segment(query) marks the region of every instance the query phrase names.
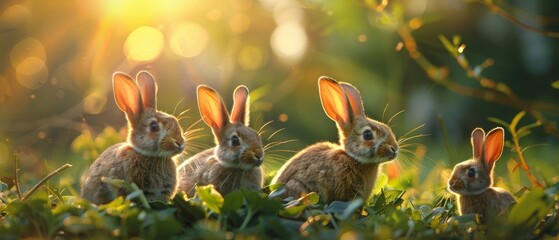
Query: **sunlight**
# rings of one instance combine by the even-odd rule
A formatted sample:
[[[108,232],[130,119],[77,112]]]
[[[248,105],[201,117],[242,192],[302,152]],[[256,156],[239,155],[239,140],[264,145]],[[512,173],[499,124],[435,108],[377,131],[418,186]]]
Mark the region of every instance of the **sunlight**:
[[[245,32],[250,28],[251,22],[250,18],[245,14],[241,13],[238,13],[230,17],[229,24],[229,26],[233,33],[241,33]]]
[[[196,23],[192,22],[181,22],[173,27],[170,31],[170,37],[169,44],[172,52],[178,55],[188,58],[194,57],[198,55],[206,48],[208,41],[209,36],[207,31],[203,27]]]
[[[155,28],[147,26],[143,26],[134,30],[128,37],[125,42],[124,47],[124,52],[128,59],[136,61],[149,61],[153,60],[158,57],[161,52],[163,48],[164,42],[164,37],[162,33]]]
[[[34,38],[27,38],[17,43],[15,47],[11,50],[10,57],[11,63],[13,67],[18,67],[22,61],[28,58],[33,57],[40,59],[42,61],[46,61],[46,52],[44,47],[42,43],[38,40]]]
[[[19,63],[16,69],[16,77],[18,82],[23,86],[30,89],[37,89],[47,82],[48,78],[48,69],[45,64],[43,60],[36,57],[30,57],[25,59]]]
[[[256,70],[261,67],[264,61],[264,55],[262,49],[259,48],[254,46],[246,46],[248,47],[244,47],[239,51],[238,60],[238,61],[241,67],[246,70]]]
[[[275,54],[283,60],[290,63],[295,63],[299,61],[303,56],[306,50],[307,46],[307,36],[305,31],[302,25],[297,23],[287,23],[285,24],[280,24],[274,31],[271,37],[271,47]]]

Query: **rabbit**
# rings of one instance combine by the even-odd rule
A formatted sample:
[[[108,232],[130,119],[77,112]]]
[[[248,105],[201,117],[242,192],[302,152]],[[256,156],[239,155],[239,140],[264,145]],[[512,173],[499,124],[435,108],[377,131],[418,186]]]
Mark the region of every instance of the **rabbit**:
[[[456,195],[459,212],[460,215],[477,213],[485,217],[503,212],[511,204],[516,202],[515,198],[506,190],[501,188],[493,187],[493,170],[495,163],[500,157],[502,153],[504,144],[504,130],[500,126],[490,131],[486,136],[483,129],[477,128],[472,131],[471,138],[471,142],[473,149],[473,158],[460,163],[455,166],[448,182],[448,187],[449,191]]]
[[[201,116],[204,122],[211,128],[216,146],[201,152],[188,159],[178,167],[179,185],[179,191],[183,191],[189,196],[195,196],[195,186],[200,186],[213,184],[216,190],[224,195],[238,188],[245,188],[252,191],[260,191],[263,185],[263,171],[261,167],[264,157],[261,138],[257,132],[249,127],[249,90],[244,86],[238,86],[234,92],[234,103],[230,116],[219,94],[213,89],[205,85],[199,85],[197,89],[198,104]]]
[[[81,185],[81,197],[87,199],[94,204],[103,204],[109,202],[119,195],[125,195],[129,193],[126,189],[114,187],[102,181],[102,177],[121,179],[127,182],[136,184],[143,192],[148,201],[160,201],[167,202],[175,195],[177,188],[176,163],[173,157],[182,152],[185,147],[185,141],[181,127],[177,119],[173,116],[156,110],[156,99],[157,85],[152,75],[146,71],[141,71],[136,75],[137,83],[125,73],[117,72],[113,74],[113,83],[114,95],[117,105],[126,115],[128,126],[128,136],[126,141],[112,146],[107,149],[97,158],[84,175]]]
[[[286,190],[281,197],[292,197],[297,198],[306,193],[315,192],[319,194],[321,201],[328,203],[335,201],[348,201],[358,197],[367,200],[375,184],[381,164],[395,159],[398,153],[398,144],[390,127],[385,124],[365,116],[363,104],[359,91],[353,86],[347,83],[339,82],[329,77],[321,76],[318,81],[320,97],[324,111],[337,124],[339,139],[339,144],[323,142],[309,146],[299,152],[284,164],[272,180],[272,184],[283,183]]]

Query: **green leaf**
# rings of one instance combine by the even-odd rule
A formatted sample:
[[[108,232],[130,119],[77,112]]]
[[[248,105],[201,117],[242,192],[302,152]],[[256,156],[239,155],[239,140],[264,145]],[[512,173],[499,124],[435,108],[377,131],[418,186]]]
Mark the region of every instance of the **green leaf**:
[[[559,89],[559,80],[555,80],[557,81],[554,81],[551,85],[552,88]]]
[[[243,193],[240,191],[233,191],[225,196],[224,199],[224,203],[222,207],[222,210],[224,214],[235,211],[241,208],[242,207],[245,200]]]
[[[444,35],[440,34],[438,35],[439,39],[448,52],[454,55],[455,55],[455,48],[454,46]]]
[[[487,119],[492,122],[496,123],[502,126],[503,127],[511,129],[509,127],[509,123],[505,122],[505,121],[498,118],[490,117]]]
[[[221,194],[215,190],[213,185],[208,185],[206,186],[197,186],[196,189],[198,196],[209,209],[219,214],[221,213],[221,207],[223,206],[224,200]]]
[[[516,130],[516,128],[520,120],[524,117],[526,113],[525,111],[522,111],[520,112],[515,116],[511,122],[510,127],[511,130]]]
[[[539,188],[533,188],[532,191],[520,198],[517,203],[512,209],[509,216],[509,222],[513,225],[529,225],[536,224],[540,219],[544,218],[546,214],[550,204],[546,200],[546,195],[543,189]]]
[[[537,121],[533,123],[532,124],[526,125],[522,127],[517,130],[517,133],[519,136],[520,139],[523,136],[527,135],[532,132],[530,130],[537,127],[541,126],[541,122]]]

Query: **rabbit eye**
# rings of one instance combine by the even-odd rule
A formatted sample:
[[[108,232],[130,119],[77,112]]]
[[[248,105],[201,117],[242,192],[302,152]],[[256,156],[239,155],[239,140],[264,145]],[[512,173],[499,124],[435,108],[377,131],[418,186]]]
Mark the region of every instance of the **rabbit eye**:
[[[468,177],[473,178],[476,176],[476,172],[475,169],[471,168],[468,170]]]
[[[234,146],[238,146],[240,145],[240,141],[238,137],[239,136],[234,135],[231,139],[231,145]]]
[[[373,139],[373,135],[371,131],[372,130],[366,130],[363,134],[364,141],[365,140],[371,140]]]
[[[149,130],[152,132],[158,132],[160,130],[159,126],[157,122],[153,121],[154,122],[151,122],[149,126]]]

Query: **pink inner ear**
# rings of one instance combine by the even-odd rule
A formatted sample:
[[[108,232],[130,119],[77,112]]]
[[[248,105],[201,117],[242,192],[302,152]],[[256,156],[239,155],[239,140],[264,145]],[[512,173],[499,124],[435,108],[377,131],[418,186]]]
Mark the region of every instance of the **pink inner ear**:
[[[211,127],[214,132],[220,132],[223,128],[229,121],[228,114],[222,101],[218,94],[212,89],[203,85],[198,88],[198,104],[199,108],[203,121]]]
[[[339,84],[334,80],[330,78],[324,77],[319,78],[319,91],[322,103],[324,110],[328,116],[342,126],[346,126],[350,123],[350,118],[348,106],[348,101],[344,92]]]
[[[113,76],[113,84],[114,96],[118,106],[122,111],[126,113],[129,119],[134,123],[140,116],[142,108],[140,103],[141,99],[139,90],[135,82],[132,78],[125,74],[121,73],[115,73]]]
[[[483,155],[485,161],[488,165],[492,165],[499,159],[502,154],[503,149],[504,145],[504,130],[501,128],[496,128],[489,133],[485,139]]]
[[[479,159],[481,158],[483,147],[484,140],[485,138],[485,134],[484,130],[480,128],[477,128],[473,130],[471,136],[471,142],[473,149],[473,154],[474,158]]]

